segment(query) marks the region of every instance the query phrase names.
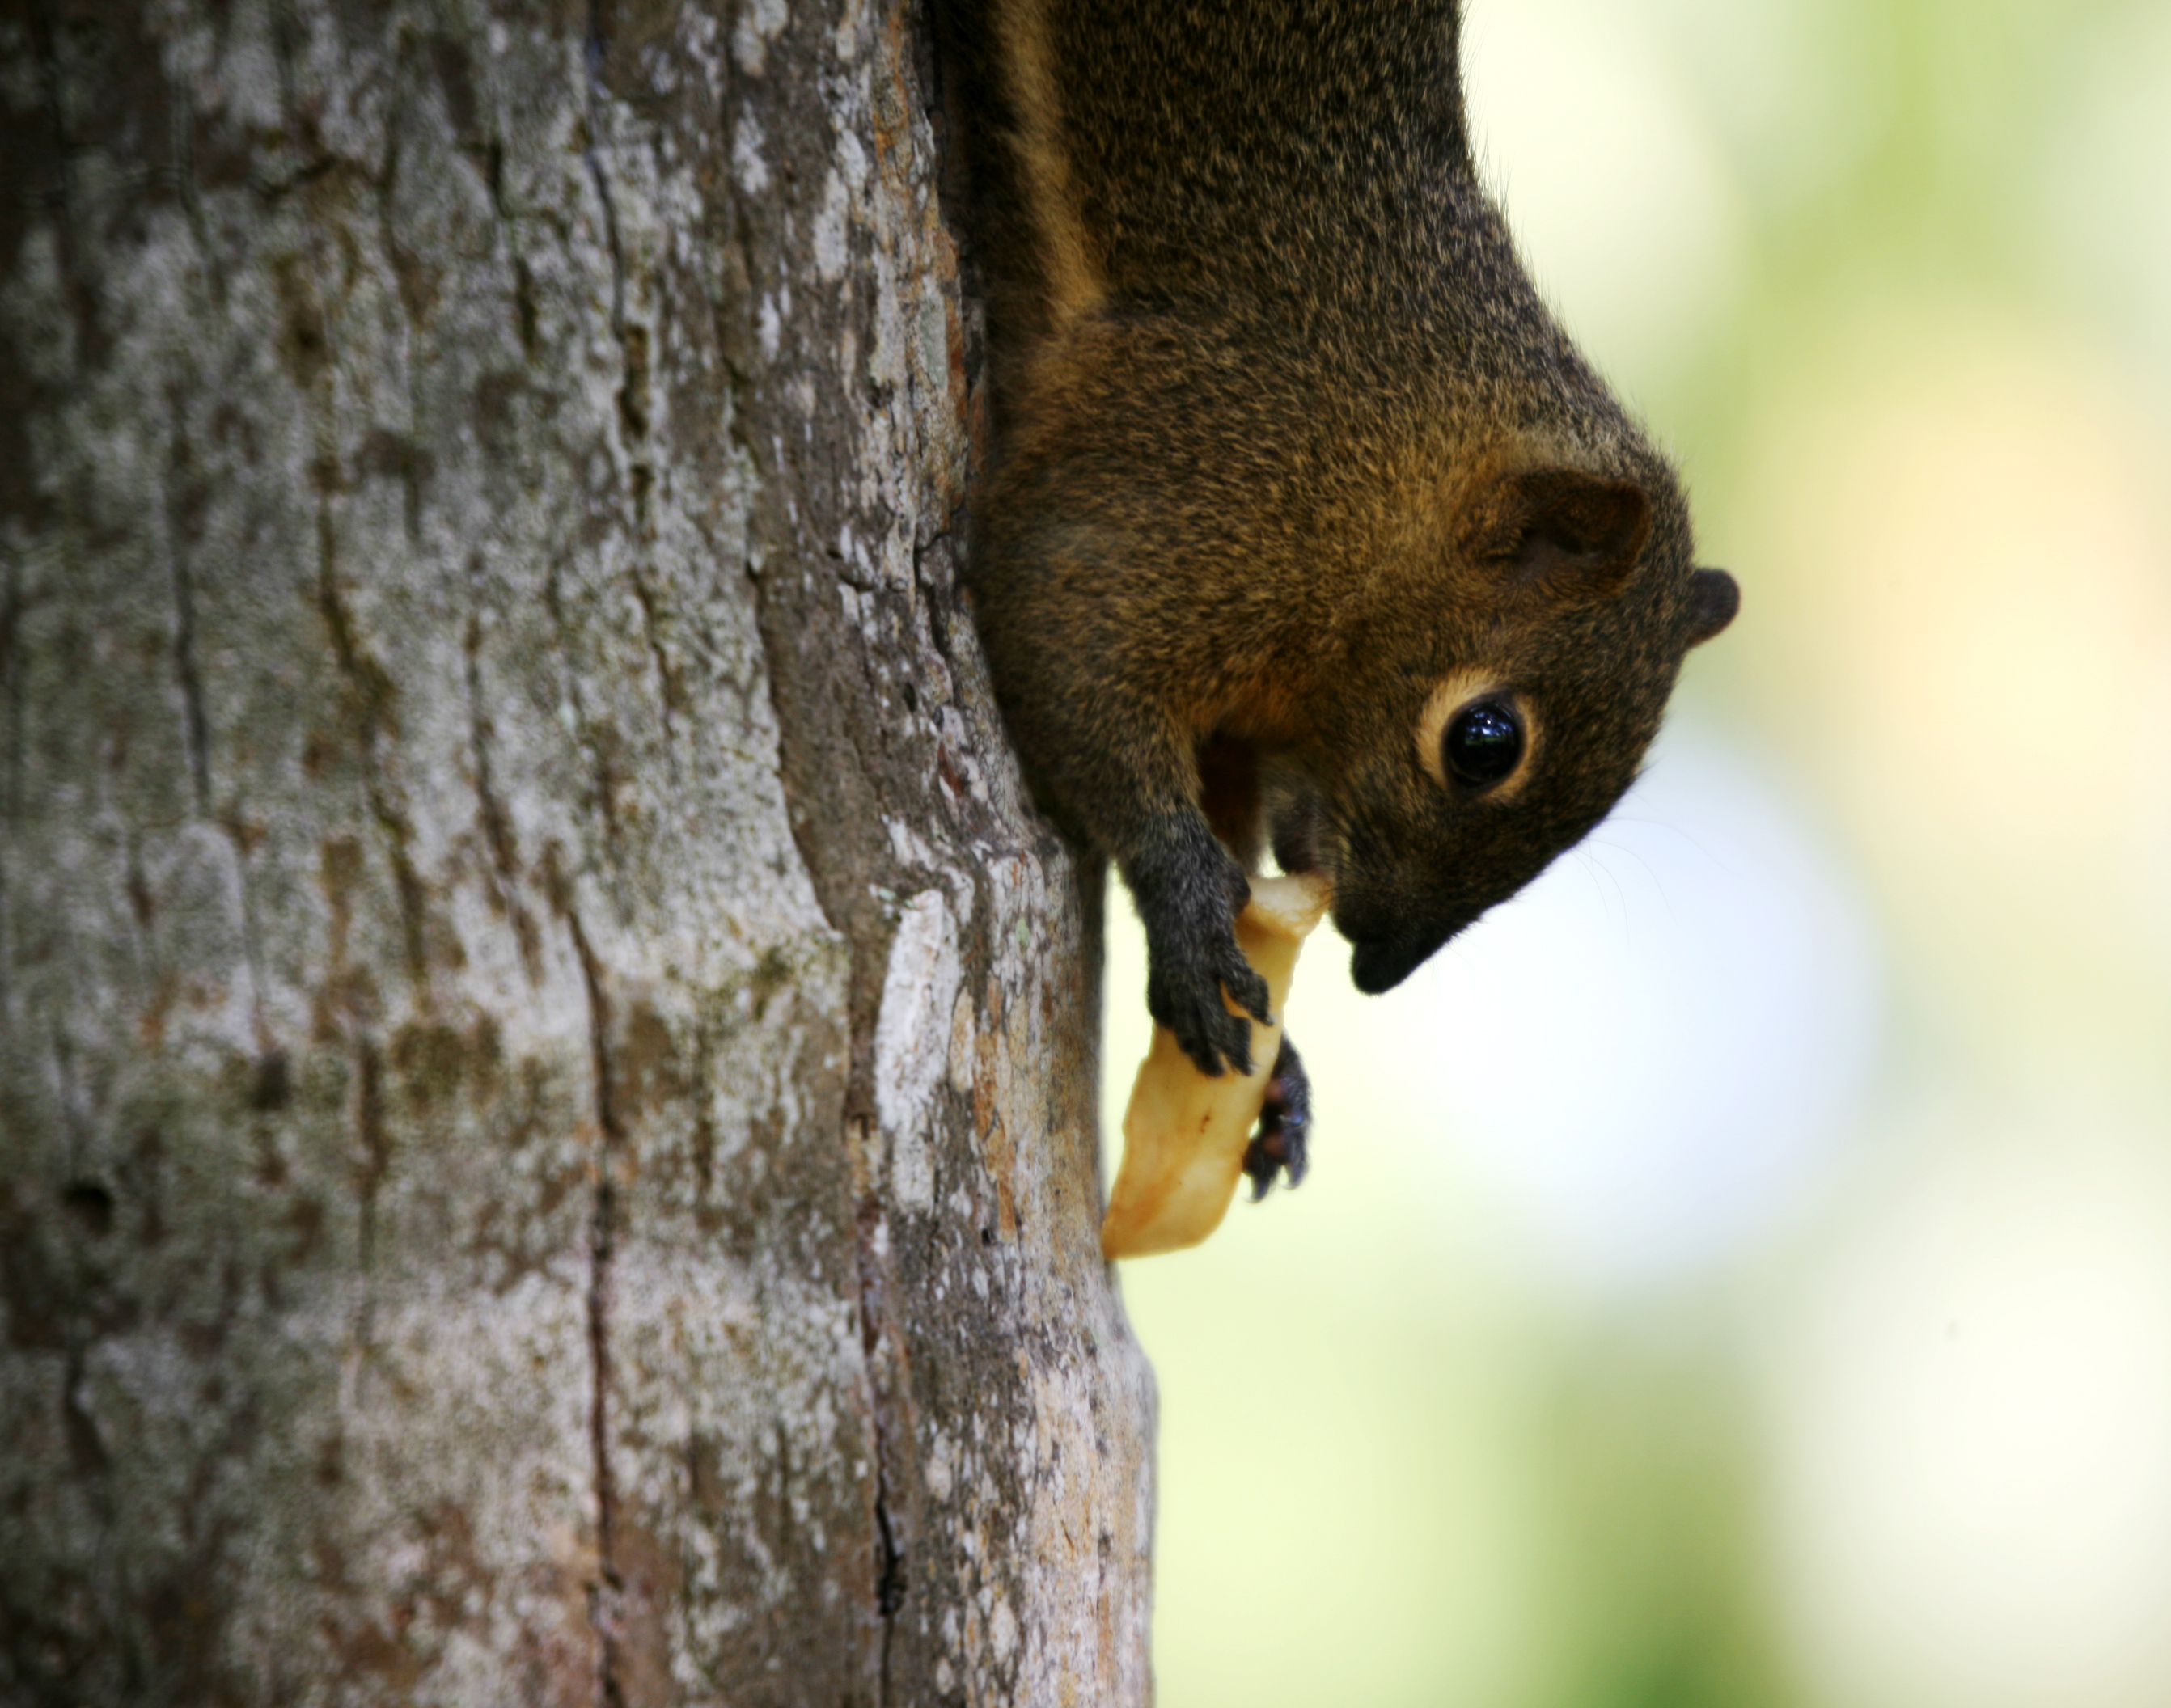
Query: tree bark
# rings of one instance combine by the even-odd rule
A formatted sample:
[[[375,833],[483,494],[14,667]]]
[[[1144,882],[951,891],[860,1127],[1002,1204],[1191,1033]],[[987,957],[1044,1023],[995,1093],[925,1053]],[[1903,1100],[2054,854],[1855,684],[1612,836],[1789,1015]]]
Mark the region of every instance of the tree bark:
[[[461,0],[8,0],[0,44],[0,1697],[27,1703],[1144,1703],[1153,1387],[1095,1245],[1098,886],[1023,800],[957,582],[957,525],[974,453],[975,333],[938,201],[929,50],[914,5],[743,0],[736,13],[630,0],[593,9]]]

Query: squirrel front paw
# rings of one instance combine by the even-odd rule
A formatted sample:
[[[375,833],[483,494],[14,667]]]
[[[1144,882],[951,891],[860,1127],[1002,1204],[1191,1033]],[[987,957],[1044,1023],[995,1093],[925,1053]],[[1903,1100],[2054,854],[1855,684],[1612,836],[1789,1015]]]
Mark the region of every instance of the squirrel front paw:
[[[1252,1072],[1249,1025],[1241,1014],[1230,1012],[1230,1002],[1263,1024],[1271,1022],[1266,980],[1246,961],[1234,937],[1234,923],[1251,897],[1244,871],[1194,814],[1177,819],[1151,853],[1129,864],[1125,871],[1147,935],[1149,956],[1147,1006],[1155,1022],[1168,1031],[1202,1074],[1216,1077],[1230,1066],[1242,1074]]]
[[[1249,1022],[1242,1015],[1230,1012],[1222,993],[1262,1024],[1271,1021],[1267,983],[1246,960],[1225,926],[1216,940],[1168,950],[1150,943],[1147,1005],[1154,1021],[1167,1030],[1202,1073],[1216,1077],[1227,1067],[1241,1074],[1252,1072]]]
[[[1284,1033],[1272,1073],[1257,1129],[1245,1154],[1242,1170],[1252,1182],[1252,1202],[1265,1197],[1278,1173],[1284,1174],[1291,1189],[1301,1183],[1307,1168],[1307,1138],[1312,1116],[1309,1079],[1297,1052]]]

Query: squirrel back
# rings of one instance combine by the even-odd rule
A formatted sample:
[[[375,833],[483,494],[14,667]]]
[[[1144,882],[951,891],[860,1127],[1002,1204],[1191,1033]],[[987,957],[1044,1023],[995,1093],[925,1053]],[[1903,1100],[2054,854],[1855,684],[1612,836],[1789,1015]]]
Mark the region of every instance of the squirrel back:
[[[1209,1071],[1242,1051],[1221,992],[1256,1008],[1227,927],[1266,843],[1286,868],[1325,868],[1361,988],[1386,989],[1589,830],[1633,778],[1687,648],[1725,626],[1739,596],[1723,571],[1693,570],[1688,511],[1676,477],[1568,340],[1531,285],[1472,163],[1456,62],[1458,8],[1445,0],[1286,0],[1171,5],[1135,0],[946,0],[940,22],[989,319],[996,456],[975,513],[973,581],[981,626],[1012,734],[1048,804],[1072,830],[1116,857],[1145,920],[1153,966],[1148,1004]]]

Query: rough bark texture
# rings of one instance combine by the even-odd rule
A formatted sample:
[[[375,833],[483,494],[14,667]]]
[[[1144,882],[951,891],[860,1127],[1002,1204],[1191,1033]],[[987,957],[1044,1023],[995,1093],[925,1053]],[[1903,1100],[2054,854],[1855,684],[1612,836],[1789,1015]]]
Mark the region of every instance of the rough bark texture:
[[[1021,802],[956,581],[952,531],[970,460],[972,343],[936,193],[924,24],[912,7],[754,0],[729,8],[430,0],[8,0],[0,19],[0,1697],[11,1703],[1127,1703],[1144,1701],[1152,1386],[1095,1248],[1096,887]]]

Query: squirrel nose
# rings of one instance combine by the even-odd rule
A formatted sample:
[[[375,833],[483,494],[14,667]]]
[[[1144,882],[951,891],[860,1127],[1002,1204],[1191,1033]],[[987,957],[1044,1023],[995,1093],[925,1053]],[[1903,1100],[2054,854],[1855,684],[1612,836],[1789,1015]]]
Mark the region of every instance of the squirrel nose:
[[[1364,994],[1380,994],[1396,987],[1455,934],[1452,929],[1443,931],[1425,931],[1393,938],[1372,938],[1358,941],[1354,949],[1351,966],[1352,983]]]

